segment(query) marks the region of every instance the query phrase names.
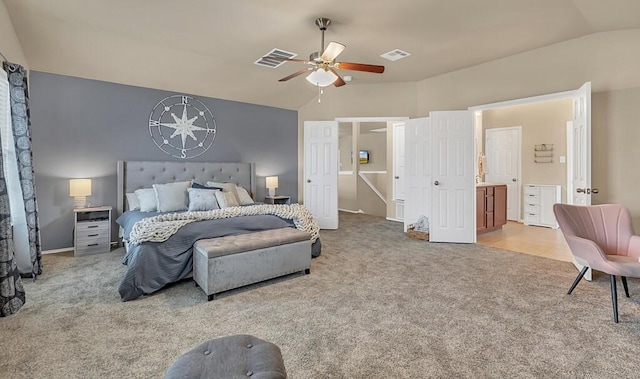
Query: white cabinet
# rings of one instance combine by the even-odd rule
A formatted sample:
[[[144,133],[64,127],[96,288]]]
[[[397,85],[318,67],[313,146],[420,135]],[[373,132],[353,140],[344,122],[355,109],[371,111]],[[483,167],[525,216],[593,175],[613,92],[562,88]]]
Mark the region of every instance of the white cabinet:
[[[553,210],[553,205],[557,203],[561,202],[561,186],[557,185],[524,184],[524,224],[531,225],[542,226],[557,229],[558,227]]]

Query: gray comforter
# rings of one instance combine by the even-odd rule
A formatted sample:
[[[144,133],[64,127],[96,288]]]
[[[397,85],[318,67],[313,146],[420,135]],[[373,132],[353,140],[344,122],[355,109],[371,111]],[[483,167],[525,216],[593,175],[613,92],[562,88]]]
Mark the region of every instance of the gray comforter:
[[[118,288],[122,301],[133,300],[145,294],[150,294],[169,284],[187,277],[192,271],[192,249],[195,242],[202,239],[242,234],[252,232],[285,227],[293,227],[293,222],[271,215],[256,215],[194,222],[186,225],[164,242],[146,242],[136,246],[130,246],[122,262],[129,267]],[[142,218],[157,215],[157,213],[126,212],[115,221],[123,227],[125,240],[136,221]],[[319,238],[312,246],[312,256],[319,256],[321,245]]]

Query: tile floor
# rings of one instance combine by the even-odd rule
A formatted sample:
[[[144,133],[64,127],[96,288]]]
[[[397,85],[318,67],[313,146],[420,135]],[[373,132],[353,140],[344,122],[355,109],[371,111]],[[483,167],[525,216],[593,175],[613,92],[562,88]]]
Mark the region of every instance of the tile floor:
[[[571,253],[560,229],[555,229],[533,226],[528,226],[518,222],[509,221],[502,229],[478,235],[477,243],[481,244],[501,248],[512,251],[525,253],[545,257],[562,261],[571,262]]]

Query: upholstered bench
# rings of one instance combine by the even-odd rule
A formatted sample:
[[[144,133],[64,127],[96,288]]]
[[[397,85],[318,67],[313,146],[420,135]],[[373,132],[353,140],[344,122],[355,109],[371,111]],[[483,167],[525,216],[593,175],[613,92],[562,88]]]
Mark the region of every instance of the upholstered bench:
[[[200,240],[195,243],[193,250],[193,275],[196,282],[207,295],[209,301],[213,300],[214,294],[232,289],[304,270],[306,274],[310,274],[311,258],[311,243],[309,234],[294,228],[283,228],[243,234]]]
[[[164,379],[175,379],[234,378],[251,377],[263,379],[285,379],[287,376],[280,349],[274,344],[249,335],[235,335],[211,340],[198,346],[177,359],[169,368],[165,374]]]

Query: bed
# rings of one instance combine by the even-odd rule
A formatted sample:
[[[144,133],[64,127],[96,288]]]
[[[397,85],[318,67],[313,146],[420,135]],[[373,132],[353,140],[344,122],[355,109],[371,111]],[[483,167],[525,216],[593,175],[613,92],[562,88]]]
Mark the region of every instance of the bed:
[[[232,183],[244,188],[253,196],[256,192],[255,167],[252,163],[173,162],[144,161],[119,161],[117,168],[118,185],[117,202],[117,221],[121,228],[121,236],[125,244],[126,252],[122,262],[127,266],[127,270],[119,285],[118,291],[123,301],[133,300],[143,295],[154,293],[169,284],[191,276],[193,261],[193,244],[198,240],[286,227],[295,227],[293,221],[271,214],[260,214],[192,222],[179,228],[176,232],[163,242],[142,242],[138,244],[130,244],[126,243],[133,227],[137,221],[157,216],[158,212],[146,212],[126,211],[127,207],[126,194],[139,189],[150,188],[152,184],[163,184],[190,180],[202,184],[212,181]],[[319,256],[321,246],[318,238],[313,245],[313,256]]]

